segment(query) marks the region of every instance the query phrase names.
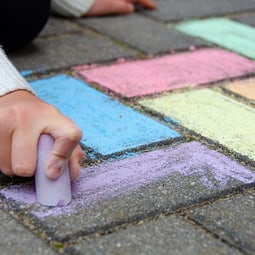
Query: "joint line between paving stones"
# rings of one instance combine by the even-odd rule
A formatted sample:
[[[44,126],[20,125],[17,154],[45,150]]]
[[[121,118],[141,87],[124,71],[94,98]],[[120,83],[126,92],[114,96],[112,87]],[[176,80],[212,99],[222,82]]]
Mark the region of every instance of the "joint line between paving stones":
[[[200,208],[210,204],[212,204],[220,200],[227,199],[231,199],[241,195],[250,194],[248,193],[255,190],[255,183],[251,183],[249,184],[245,184],[241,186],[232,188],[230,188],[227,190],[223,190],[219,193],[212,197],[208,200],[205,200],[199,203],[197,203],[193,205],[188,208],[181,209],[179,212],[181,215],[187,215],[187,211]]]
[[[53,76],[56,76],[60,74],[66,74],[75,78],[77,78],[86,82],[86,80],[81,76],[74,72],[73,67],[78,66],[85,64],[91,65],[89,64],[95,64],[95,62],[87,62],[85,63],[63,67],[57,68],[59,67],[46,69],[42,71],[40,70],[33,70],[31,71],[33,72],[25,77],[28,81],[38,80],[37,79],[49,78]],[[96,64],[99,65],[105,66],[108,65],[115,64],[118,59],[114,58],[110,59],[97,61]],[[136,60],[142,60],[139,58],[129,57],[125,59]],[[90,86],[93,87],[93,84],[89,83]],[[100,89],[98,87],[94,87],[98,90]]]
[[[126,155],[124,154],[133,153],[143,153],[148,152],[153,150],[162,148],[168,146],[173,145],[177,145],[183,142],[188,141],[185,137],[175,137],[177,138],[173,138],[160,141],[138,146],[135,148],[133,148],[125,150],[111,154],[107,155],[101,157],[102,161],[107,160],[124,157]]]
[[[208,234],[212,236],[214,238],[219,240],[223,243],[232,248],[237,250],[245,255],[249,255],[249,253],[247,253],[241,248],[236,244],[229,241],[222,237],[218,234],[210,230],[205,226],[197,221],[191,218],[187,215],[185,216],[183,216],[190,224],[198,226],[199,228],[203,230]]]
[[[230,13],[224,14],[214,14],[208,15],[194,16],[186,18],[181,18],[172,20],[162,21],[161,23],[165,24],[166,25],[175,25],[183,21],[194,20],[203,20],[213,18],[229,18],[241,15],[251,14],[255,14],[255,11],[253,10],[244,10],[242,11],[234,11]],[[156,21],[160,21],[155,18],[154,20]]]
[[[210,201],[204,201],[203,203],[197,204],[187,209],[180,212],[180,215],[184,217],[186,220],[195,225],[201,228],[209,234],[225,243],[232,248],[234,248],[246,255],[250,255],[243,250],[237,244],[229,242],[229,241],[223,238],[218,234],[212,231],[205,226],[194,219],[190,217],[189,218],[188,212],[191,210],[195,209],[200,208],[209,204],[213,204],[213,203],[223,199],[230,199],[243,194],[249,192],[249,190],[253,190],[255,186],[253,185],[255,184],[251,184],[238,188],[234,188],[232,193],[227,194],[224,196],[223,196],[216,198],[217,197],[214,198]]]
[[[255,104],[255,100],[247,98],[244,96],[228,89],[224,87],[220,87],[217,89],[221,90],[221,92],[229,97],[233,98],[233,96],[235,100],[241,103],[245,104],[250,107],[254,108]]]
[[[100,227],[94,228],[89,229],[91,230],[75,232],[75,234],[66,236],[60,239],[51,232],[46,230],[42,231],[41,225],[38,223],[37,219],[28,215],[26,210],[22,210],[22,208],[18,208],[16,207],[12,208],[12,216],[20,222],[27,228],[34,233],[41,239],[49,242],[51,241],[61,243],[67,242],[67,245],[74,243],[77,238],[82,239],[93,238],[93,236],[97,234],[103,235],[115,232],[117,230],[124,229],[128,226],[133,225],[137,225],[141,221],[150,221],[156,219],[162,215],[169,216],[175,214],[186,215],[185,212],[194,208],[200,207],[206,204],[215,202],[220,199],[227,198],[237,195],[244,191],[254,187],[254,184],[247,184],[240,187],[230,189],[222,191],[213,197],[203,197],[193,201],[191,206],[190,202],[184,203],[175,207],[170,210],[166,207],[164,208],[162,207],[150,212],[146,214],[140,214],[121,221],[115,222],[110,223]],[[4,210],[10,215],[10,209],[5,208]]]
[[[231,158],[232,160],[237,161],[243,165],[247,167],[247,165],[255,171],[255,161],[254,161],[247,156],[241,154],[235,151],[230,149],[223,145],[218,142],[208,138],[192,130],[185,127],[178,123],[177,123],[170,119],[166,121],[164,120],[166,116],[163,115],[158,112],[154,111],[143,106],[140,106],[142,110],[142,113],[147,113],[147,116],[151,116],[156,117],[164,124],[170,123],[172,125],[168,125],[171,127],[173,126],[175,130],[183,136],[189,141],[198,141],[207,146],[208,147],[212,148],[212,149],[222,153],[227,156]]]
[[[41,40],[54,39],[59,39],[60,36],[77,35],[81,35],[85,32],[81,30],[82,31],[72,31],[64,32],[60,34],[55,34],[45,35],[41,35],[37,38]],[[74,23],[76,26],[76,23],[71,22],[73,23],[68,22],[73,25]],[[91,32],[90,30],[89,32]]]
[[[132,102],[138,107],[143,108],[141,109],[147,108],[136,103],[138,101],[142,99],[151,99],[166,95],[172,93],[177,94],[179,93],[193,91],[195,87],[191,86],[187,86],[189,87],[175,89],[173,90],[168,90],[151,94],[141,96],[125,97],[122,96],[123,100],[128,100]],[[232,82],[244,80],[252,78],[255,78],[255,70],[254,73],[244,74],[239,76],[231,77],[227,77],[219,80],[198,84],[195,89],[206,89],[204,88],[212,89],[216,89],[222,86],[222,84],[229,82]],[[201,46],[200,49],[203,48],[209,48],[206,46]],[[222,48],[216,47],[220,50]],[[159,56],[155,56],[156,59]],[[118,95],[118,94],[114,92],[111,93],[114,93]]]
[[[47,246],[51,249],[56,252],[56,251],[58,252],[55,247],[51,245],[51,240],[50,240],[45,232],[41,230],[41,228],[34,225],[33,222],[30,217],[28,217],[24,214],[20,214],[19,211],[15,210],[11,210],[8,208],[0,208],[14,220],[19,224],[23,226],[25,229],[31,233],[37,238],[45,242],[46,242]]]
[[[54,235],[54,232],[46,231],[47,237],[48,239],[53,241],[65,243],[65,242],[69,243],[73,243],[79,242],[74,240],[80,239],[78,241],[94,238],[94,236],[99,235],[101,236],[112,233],[116,231],[125,229],[127,226],[139,224],[140,221],[150,221],[156,219],[161,216],[179,215],[183,216],[183,212],[190,210],[193,208],[213,202],[223,198],[229,197],[231,194],[234,195],[240,194],[240,192],[244,191],[252,187],[249,183],[240,187],[232,188],[220,192],[213,197],[207,197],[209,196],[199,198],[192,201],[192,206],[190,202],[180,204],[174,207],[170,210],[166,207],[162,207],[152,211],[146,214],[141,214],[135,215],[127,219],[122,220],[109,223],[99,227],[94,227],[85,231],[80,230],[74,234],[70,234],[64,237],[59,237]]]
[[[244,11],[235,12],[227,14],[226,13],[226,17],[233,18],[235,18],[237,16],[251,14],[255,14],[255,10],[242,10]]]
[[[84,27],[85,25],[87,29],[92,32],[113,42],[116,45],[124,49],[132,51],[138,56],[143,58],[147,56],[146,52],[141,51],[137,49],[130,45],[118,40],[115,38],[106,34],[101,33],[101,32],[96,29],[91,27],[88,25],[81,24],[77,23],[77,25],[80,27]]]

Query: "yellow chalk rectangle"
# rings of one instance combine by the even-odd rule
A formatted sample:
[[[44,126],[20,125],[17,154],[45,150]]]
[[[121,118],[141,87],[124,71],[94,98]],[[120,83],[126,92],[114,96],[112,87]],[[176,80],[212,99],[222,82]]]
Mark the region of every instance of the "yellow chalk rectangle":
[[[169,94],[158,98],[141,100],[139,104],[163,115],[179,121],[181,125],[223,145],[230,149],[248,157],[255,161],[255,109],[241,103],[235,100],[209,89],[202,89],[181,93]]]

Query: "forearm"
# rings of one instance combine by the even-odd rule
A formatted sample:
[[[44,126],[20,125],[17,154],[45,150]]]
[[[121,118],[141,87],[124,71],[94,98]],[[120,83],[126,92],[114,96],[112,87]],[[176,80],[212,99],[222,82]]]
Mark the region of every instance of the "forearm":
[[[52,5],[51,7],[53,12],[60,14],[67,17],[78,18],[84,16],[91,7],[94,1],[95,0],[54,0],[52,1]]]
[[[26,81],[20,74],[17,70],[11,63],[6,56],[4,52],[0,46],[0,96],[2,96],[11,92],[18,90],[26,90],[30,92],[34,93],[32,89]]]

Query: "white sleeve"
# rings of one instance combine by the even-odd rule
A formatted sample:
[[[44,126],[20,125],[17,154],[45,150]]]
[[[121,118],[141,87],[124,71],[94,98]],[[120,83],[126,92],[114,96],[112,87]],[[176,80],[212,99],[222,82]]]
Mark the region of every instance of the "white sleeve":
[[[11,63],[6,56],[4,52],[0,46],[0,96],[2,96],[8,93],[18,90],[26,90],[35,94],[31,87],[29,85],[26,81],[20,74],[17,70]]]
[[[78,18],[82,17],[91,7],[94,1],[95,0],[53,0],[51,4],[51,8],[53,12],[60,14],[67,17]]]

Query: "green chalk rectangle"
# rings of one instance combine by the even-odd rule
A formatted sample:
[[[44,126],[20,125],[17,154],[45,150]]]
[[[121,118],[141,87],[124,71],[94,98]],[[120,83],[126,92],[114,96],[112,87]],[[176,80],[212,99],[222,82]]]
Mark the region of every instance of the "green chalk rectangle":
[[[212,19],[200,20],[195,20],[182,22],[176,25],[177,30],[192,36],[199,37],[207,41],[218,45],[221,47],[234,51],[243,55],[250,58],[255,59],[255,28],[224,18],[210,18]]]
[[[158,98],[139,101],[139,104],[172,119],[177,119],[181,125],[223,145],[230,149],[248,157],[253,160],[255,160],[255,109],[241,103],[235,100],[209,89],[202,89],[183,93],[169,94]]]

